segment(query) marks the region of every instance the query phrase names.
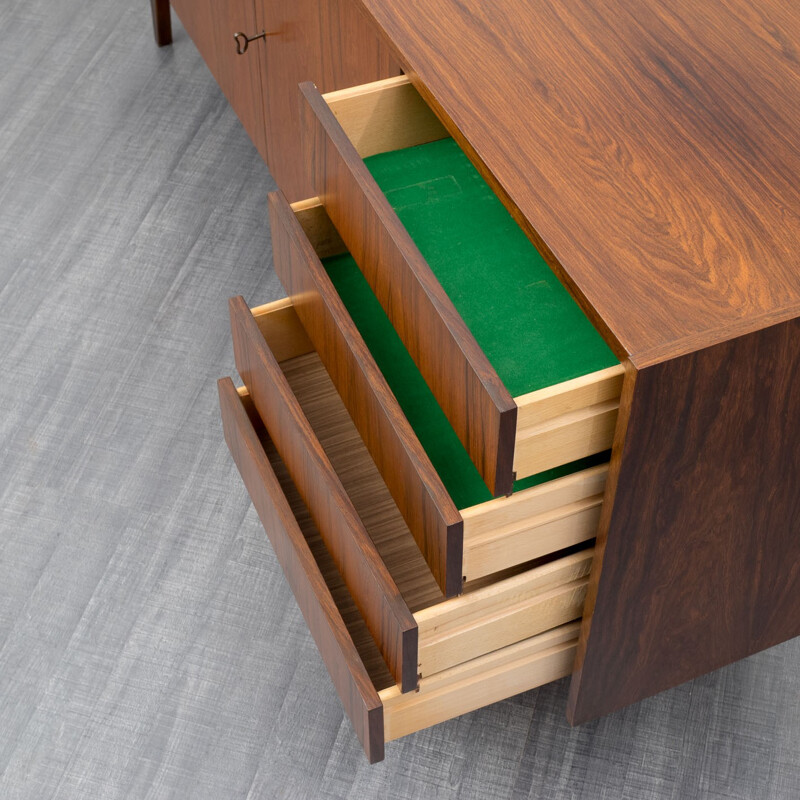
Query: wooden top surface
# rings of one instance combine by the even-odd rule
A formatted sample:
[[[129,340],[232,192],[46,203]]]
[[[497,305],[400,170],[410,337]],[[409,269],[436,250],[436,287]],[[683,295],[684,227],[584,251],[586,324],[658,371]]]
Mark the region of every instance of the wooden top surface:
[[[511,209],[610,341],[641,366],[800,314],[800,9],[795,0],[678,0],[664,4],[655,0],[555,0],[539,3],[510,0],[360,0],[395,46],[412,79],[452,127]]]

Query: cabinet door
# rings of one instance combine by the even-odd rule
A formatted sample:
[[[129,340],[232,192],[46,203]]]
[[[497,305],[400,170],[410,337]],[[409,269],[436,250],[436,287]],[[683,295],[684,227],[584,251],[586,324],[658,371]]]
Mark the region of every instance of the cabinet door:
[[[243,55],[237,55],[234,33],[241,32],[251,37],[261,32],[256,19],[254,0],[171,0],[171,4],[191,38],[199,50],[217,82],[264,159],[269,161],[265,123],[264,87],[262,83],[264,72],[264,39],[254,41]]]
[[[298,83],[311,80],[323,93],[399,74],[400,70],[386,45],[356,5],[356,0],[255,0],[258,30],[264,29],[271,34],[265,41],[265,71],[263,77],[266,101],[266,127],[269,144],[268,164],[275,180],[290,202],[314,196],[314,191],[302,160],[300,138],[300,99]]]

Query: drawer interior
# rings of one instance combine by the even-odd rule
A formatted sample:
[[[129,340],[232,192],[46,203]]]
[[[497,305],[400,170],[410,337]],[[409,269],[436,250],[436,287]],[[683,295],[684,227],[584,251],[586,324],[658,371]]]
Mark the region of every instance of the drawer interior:
[[[618,365],[619,361],[453,138],[448,138],[366,157],[365,164],[511,395],[516,397]]]
[[[607,472],[608,452],[601,452],[516,480],[512,495],[494,500],[476,467],[367,282],[317,200],[292,205],[294,217],[320,260],[319,268],[330,280],[329,292],[334,292],[363,340],[393,396],[463,520],[463,552],[460,576],[468,582],[595,537]],[[283,277],[288,275],[284,256],[276,259],[276,268]],[[282,216],[272,217],[277,237]]]
[[[549,524],[552,510],[546,498],[566,484],[574,489],[571,501],[556,504],[560,527],[575,537],[564,545],[594,537],[598,520],[609,454],[602,452],[517,480],[511,497],[494,500],[472,461],[351,256],[347,253],[323,259],[323,264],[332,282],[440,478],[464,519],[464,577],[469,580],[539,555],[536,529],[540,523]],[[530,490],[542,486],[539,492]]]
[[[443,602],[431,576],[417,581],[412,573],[425,569],[401,536],[402,526],[387,510],[381,497],[374,498],[377,510],[369,518],[383,557],[392,564],[399,578],[398,565],[410,566],[399,581],[406,599],[423,607],[418,613],[422,641],[435,642],[436,636],[464,645],[463,632],[471,628],[480,635],[480,618],[490,616],[518,629],[520,612],[525,613],[525,594],[538,589],[544,606],[558,606],[560,596],[571,593],[571,610],[541,615],[541,625],[532,635],[512,635],[509,643],[499,638],[497,647],[474,643],[471,650],[459,647],[460,656],[454,659],[445,654],[429,672],[423,666],[417,691],[404,694],[396,684],[333,561],[310,514],[245,389],[237,394],[274,474],[302,535],[336,607],[331,623],[344,625],[381,704],[379,717],[371,714],[367,723],[360,720],[356,709],[369,698],[356,699],[351,690],[342,697],[372,761],[383,758],[383,743],[565,676],[571,672],[580,624],[573,620],[580,615],[591,550],[565,556],[493,582],[479,581],[463,597]],[[313,387],[304,407],[317,424],[324,419],[322,434],[340,467],[348,461],[346,453],[352,449],[345,418],[331,411],[328,401],[332,387],[320,388],[319,361],[313,353],[294,355],[304,347],[291,347],[291,337],[282,337],[287,353],[283,371],[292,386],[302,393]],[[353,497],[362,512],[369,509],[371,494],[380,487],[369,479],[369,469],[359,453],[346,480],[349,486],[362,485],[361,498]],[[341,666],[328,650],[325,660],[341,695]],[[320,636],[320,619],[314,619],[311,631]],[[296,578],[292,583],[295,591],[308,591]],[[347,669],[356,673],[361,667],[351,663]],[[240,452],[241,442],[233,442],[233,449]],[[429,657],[421,651],[422,663]]]
[[[575,619],[581,615],[593,554],[591,546],[576,547],[570,539],[564,547],[557,536],[534,559],[521,560],[499,571],[466,581],[462,596],[446,600],[378,470],[322,362],[303,333],[288,321],[286,300],[252,311],[272,353],[282,349],[280,368],[298,404],[365,529],[418,627],[418,675],[426,677]],[[299,333],[296,346],[287,346],[293,331]],[[283,323],[270,320],[277,313]]]
[[[364,86],[360,104],[358,88],[326,94],[326,100],[380,188],[509,392],[516,397],[619,365],[616,357],[457,143],[441,125],[408,80],[402,77]],[[365,138],[378,127],[384,136]]]
[[[411,425],[457,507],[463,510],[491,500],[492,495],[459,439],[351,255],[345,254],[324,258],[322,262],[333,284]],[[602,452],[516,480],[512,492],[518,492],[608,461],[608,452]]]
[[[317,354],[312,352],[279,363],[302,409],[353,505],[411,612],[443,600],[443,595],[397,508]]]
[[[611,447],[624,371],[618,359],[468,158],[405,76],[325,95],[323,99],[362,160],[362,172],[351,164],[369,195],[366,173],[389,206],[378,213],[388,227],[392,213],[416,249],[415,269],[432,275],[517,408],[512,467],[517,477],[528,477]],[[436,379],[422,365],[416,349],[426,347],[406,331],[401,334],[430,385]],[[452,406],[458,406],[457,393],[446,400],[434,391],[463,443],[469,434],[455,424]],[[358,259],[375,256],[366,245],[356,258],[358,269],[367,274],[376,271]],[[479,464],[483,453],[468,445],[471,458]],[[395,328],[408,324],[388,313]],[[336,269],[349,272],[351,265],[338,264]],[[487,481],[493,493],[497,493],[497,484]],[[487,480],[486,469],[479,469],[482,480]]]

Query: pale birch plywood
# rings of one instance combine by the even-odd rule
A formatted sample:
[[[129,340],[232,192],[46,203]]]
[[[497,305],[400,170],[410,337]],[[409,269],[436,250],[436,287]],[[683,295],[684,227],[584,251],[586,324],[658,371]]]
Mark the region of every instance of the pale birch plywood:
[[[466,576],[470,581],[494,573],[516,563],[525,562],[595,539],[602,503],[602,495],[596,495],[543,513],[521,524],[517,523],[465,539],[463,569]]]
[[[514,456],[514,469],[520,478],[539,473],[551,468],[577,460],[587,455],[610,449],[618,417],[619,403],[618,398],[571,411],[524,430],[518,428]]]
[[[252,308],[251,311],[263,336],[270,344],[271,350],[279,362],[313,352],[313,347],[295,311],[291,299],[285,298],[264,305]]]
[[[558,417],[583,408],[619,398],[621,393],[624,374],[624,366],[620,364],[600,371],[591,373],[565,382],[517,397],[518,415],[517,423],[518,431],[523,431]]]
[[[423,678],[457,664],[578,618],[582,615],[588,577],[594,553],[590,548],[481,588],[473,592],[417,612],[415,616],[419,629],[419,672]]]
[[[402,737],[481,707],[570,675],[577,645],[578,623],[572,623],[532,638],[421,680],[418,692],[401,694],[395,686],[378,692],[384,707],[385,739],[389,741]]]
[[[381,153],[410,147],[448,137],[448,132],[411,84],[406,76],[398,76],[368,84],[325,94],[324,97],[340,124],[362,158]]]

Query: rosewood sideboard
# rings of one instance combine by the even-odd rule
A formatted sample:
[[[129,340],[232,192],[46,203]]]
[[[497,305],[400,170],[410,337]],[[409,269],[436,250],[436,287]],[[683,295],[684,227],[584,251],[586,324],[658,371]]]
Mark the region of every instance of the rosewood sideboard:
[[[281,188],[268,199],[275,265],[288,299],[250,309],[241,297],[230,300],[234,357],[244,387],[219,383],[224,435],[356,733],[372,762],[383,758],[384,742],[571,674],[567,717],[576,725],[800,635],[800,8],[782,0],[549,2],[462,0],[171,0],[180,17]],[[168,0],[151,0],[157,43],[171,41]]]

